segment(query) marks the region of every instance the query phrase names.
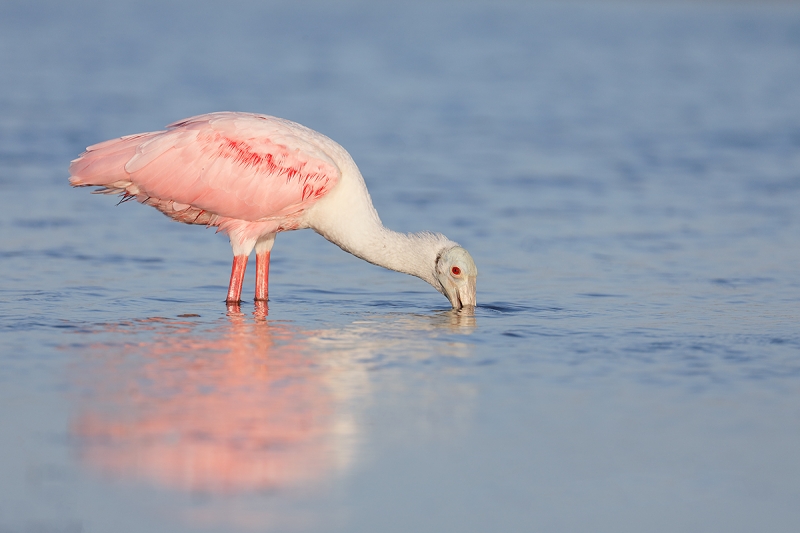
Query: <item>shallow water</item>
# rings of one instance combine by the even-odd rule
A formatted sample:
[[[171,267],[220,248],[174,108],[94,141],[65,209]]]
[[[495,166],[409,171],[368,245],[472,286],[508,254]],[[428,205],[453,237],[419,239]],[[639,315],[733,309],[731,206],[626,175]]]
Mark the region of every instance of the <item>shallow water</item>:
[[[391,5],[289,3],[5,2],[0,7],[0,463],[0,532],[313,531],[797,531],[800,461],[800,216],[800,10],[792,5],[436,3]],[[473,316],[449,312],[446,300],[421,281],[366,264],[307,231],[281,234],[273,251],[269,307],[223,305],[231,259],[227,240],[212,231],[173,223],[152,209],[68,188],[67,164],[90,143],[154,128],[193,114],[228,109],[281,115],[320,130],[346,146],[359,164],[385,225],[401,231],[440,230],[469,249],[479,265],[479,305]],[[252,294],[252,265],[245,292]]]

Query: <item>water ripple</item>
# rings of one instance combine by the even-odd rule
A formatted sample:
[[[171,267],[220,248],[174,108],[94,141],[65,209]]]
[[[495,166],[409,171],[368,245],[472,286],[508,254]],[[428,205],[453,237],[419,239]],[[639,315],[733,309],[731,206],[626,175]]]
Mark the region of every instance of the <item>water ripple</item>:
[[[563,308],[548,306],[533,306],[510,302],[496,302],[492,303],[479,303],[477,307],[479,309],[487,309],[496,313],[511,314],[531,312],[555,312],[562,311]]]

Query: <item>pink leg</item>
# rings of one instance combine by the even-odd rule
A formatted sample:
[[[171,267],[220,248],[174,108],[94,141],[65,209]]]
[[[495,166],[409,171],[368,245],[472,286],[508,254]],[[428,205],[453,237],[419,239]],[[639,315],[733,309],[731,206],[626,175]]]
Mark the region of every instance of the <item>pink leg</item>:
[[[255,300],[258,301],[268,301],[268,285],[269,271],[270,251],[256,254],[256,277]]]
[[[241,295],[243,282],[248,259],[248,255],[238,255],[233,258],[231,277],[226,302],[231,303],[239,303],[241,300]]]

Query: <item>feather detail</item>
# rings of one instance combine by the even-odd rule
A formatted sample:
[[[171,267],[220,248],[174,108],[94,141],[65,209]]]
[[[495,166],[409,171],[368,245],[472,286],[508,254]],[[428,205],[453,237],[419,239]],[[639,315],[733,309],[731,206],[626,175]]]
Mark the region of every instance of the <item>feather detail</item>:
[[[98,193],[131,195],[184,223],[202,211],[194,223],[207,224],[212,216],[251,222],[284,217],[295,217],[315,203],[339,182],[341,173],[331,157],[314,142],[324,136],[295,123],[271,117],[238,113],[215,113],[189,119],[170,125],[167,130],[133,135],[93,145],[79,158],[72,162],[70,183],[75,186],[99,186]],[[171,207],[175,204],[191,206],[191,210],[179,209],[180,215]]]

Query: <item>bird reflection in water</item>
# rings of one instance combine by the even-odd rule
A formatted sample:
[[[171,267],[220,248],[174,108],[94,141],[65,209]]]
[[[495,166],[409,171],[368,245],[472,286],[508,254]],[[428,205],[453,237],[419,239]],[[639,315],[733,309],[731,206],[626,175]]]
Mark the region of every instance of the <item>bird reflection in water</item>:
[[[111,333],[115,342],[90,344],[87,357],[73,375],[82,393],[71,429],[77,443],[81,462],[113,478],[149,482],[162,487],[197,493],[225,494],[312,485],[332,473],[347,469],[353,458],[357,434],[351,400],[366,378],[356,366],[330,361],[322,365],[307,343],[314,336],[289,325],[266,321],[266,303],[259,304],[252,319],[231,305],[225,323],[205,324],[187,319],[154,318],[103,327],[103,333]]]
[[[434,403],[436,424],[414,426],[415,438],[432,431],[439,435],[469,419],[471,391],[467,385],[417,379],[431,370],[419,360],[470,358],[471,346],[457,338],[475,330],[475,317],[469,312],[448,311],[431,315],[396,314],[363,316],[348,325],[309,331],[285,321],[267,320],[266,303],[257,303],[251,316],[232,304],[225,317],[214,319],[185,315],[174,319],[152,318],[90,327],[79,333],[87,342],[70,345],[82,353],[70,370],[74,405],[70,430],[80,463],[105,478],[168,490],[174,498],[184,493],[204,505],[177,504],[173,511],[190,524],[208,526],[215,523],[230,530],[302,529],[309,521],[328,524],[341,519],[337,512],[297,512],[289,502],[305,501],[352,470],[369,440],[359,422],[373,405],[371,381],[379,375],[381,392],[406,406],[402,409],[424,414],[438,394],[445,400]],[[442,406],[454,406],[454,412],[440,413]]]

